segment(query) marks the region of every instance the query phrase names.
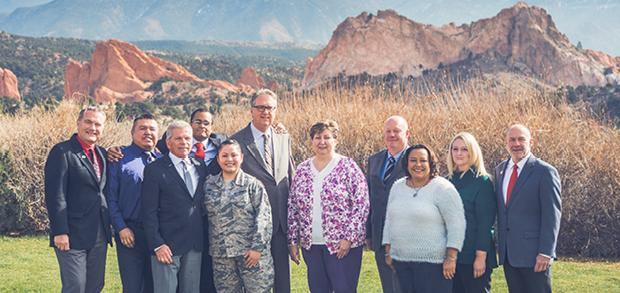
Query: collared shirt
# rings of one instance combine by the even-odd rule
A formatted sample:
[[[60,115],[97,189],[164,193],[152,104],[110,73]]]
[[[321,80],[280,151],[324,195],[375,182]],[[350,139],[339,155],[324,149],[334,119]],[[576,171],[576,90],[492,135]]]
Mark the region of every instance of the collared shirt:
[[[254,123],[250,123],[251,127],[250,126],[254,139],[255,143],[260,153],[262,158],[264,159],[264,139],[263,135],[267,133],[271,139],[272,141],[271,145],[273,149],[273,132],[273,131],[271,127],[266,131],[268,132],[262,132],[256,128],[253,124]],[[274,153],[272,148],[272,154],[275,154]]]
[[[114,228],[117,232],[127,227],[127,221],[141,222],[140,209],[141,202],[140,197],[144,168],[147,164],[148,153],[133,143],[129,146],[122,148],[123,157],[120,161],[109,163],[107,184],[106,189],[106,196],[112,224]],[[162,155],[154,150],[149,152],[153,158],[158,158]]]
[[[507,163],[508,165],[505,169],[504,171],[503,186],[502,186],[504,202],[506,202],[506,196],[509,183],[513,167],[515,163],[511,158]],[[518,177],[521,173],[525,164],[528,160],[532,154],[530,152],[527,156],[522,159],[517,163],[516,163],[518,168],[517,172]]]
[[[191,161],[189,157],[183,159],[176,156],[170,151],[169,156],[173,164],[181,179],[184,179],[184,171],[182,161],[186,163],[185,164],[193,182],[194,190],[189,190],[192,195],[194,194],[198,184],[199,175],[198,174],[195,166]]]
[[[395,164],[398,164],[399,161],[404,152],[408,147],[407,144],[403,149],[394,156],[391,155],[389,151],[386,151],[386,157],[384,161],[383,167],[380,176],[380,178],[384,178],[384,175],[388,165],[389,159],[390,157],[394,157],[395,161]]]
[[[217,147],[213,144],[209,138],[208,138],[203,141],[199,141],[194,138],[192,138],[192,146],[191,153],[193,157],[197,149],[196,146],[197,143],[202,143],[204,147],[205,156],[204,159],[205,165],[209,165],[212,160],[217,156]]]
[[[102,159],[98,154],[96,150],[95,144],[89,144],[80,139],[79,135],[75,135],[82,148],[89,159],[90,161],[90,152],[92,152],[94,157],[97,161],[99,169],[99,174],[103,173],[102,172],[103,164]]]

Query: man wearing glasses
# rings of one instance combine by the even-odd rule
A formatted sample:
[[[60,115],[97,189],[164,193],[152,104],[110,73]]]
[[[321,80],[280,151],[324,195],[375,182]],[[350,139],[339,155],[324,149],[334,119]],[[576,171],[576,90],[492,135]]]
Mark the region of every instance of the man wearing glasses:
[[[217,152],[222,141],[226,140],[227,136],[226,135],[213,132],[213,115],[206,109],[200,108],[194,111],[193,111],[190,117],[190,124],[192,128],[192,148],[189,156],[204,160],[207,167],[208,174],[211,175],[219,173],[220,168],[215,159]],[[163,154],[169,153],[165,143],[165,138],[164,138],[158,142],[157,147]]]
[[[240,143],[244,159],[241,167],[244,172],[258,179],[265,187],[272,210],[272,229],[271,252],[273,259],[275,275],[274,286],[274,293],[290,293],[290,275],[287,238],[287,206],[290,183],[293,177],[294,169],[291,153],[291,142],[288,134],[274,131],[274,123],[277,107],[277,95],[269,90],[263,89],[256,92],[251,99],[251,115],[252,119],[249,125],[230,137]]]

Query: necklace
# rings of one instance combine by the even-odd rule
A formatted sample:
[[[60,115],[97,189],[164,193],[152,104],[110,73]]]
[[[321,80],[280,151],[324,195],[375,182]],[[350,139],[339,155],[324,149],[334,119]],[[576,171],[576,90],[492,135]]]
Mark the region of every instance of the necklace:
[[[426,182],[421,186],[417,187],[413,186],[413,183],[408,180],[407,182],[406,182],[409,187],[414,190],[412,197],[416,197],[419,191],[425,187],[428,183],[428,181]]]

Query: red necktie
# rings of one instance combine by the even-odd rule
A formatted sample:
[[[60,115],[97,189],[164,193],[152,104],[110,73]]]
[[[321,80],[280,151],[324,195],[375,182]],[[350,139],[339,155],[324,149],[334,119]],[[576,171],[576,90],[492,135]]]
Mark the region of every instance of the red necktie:
[[[508,203],[511,197],[511,193],[517,180],[518,176],[518,168],[517,164],[514,164],[508,185],[506,195],[505,207]]]
[[[89,149],[89,157],[93,166],[96,176],[98,180],[101,180],[101,171],[99,163],[94,149]]]
[[[199,142],[195,144],[196,150],[196,151],[194,155],[195,157],[200,159],[204,159],[205,157],[204,145],[201,143]]]

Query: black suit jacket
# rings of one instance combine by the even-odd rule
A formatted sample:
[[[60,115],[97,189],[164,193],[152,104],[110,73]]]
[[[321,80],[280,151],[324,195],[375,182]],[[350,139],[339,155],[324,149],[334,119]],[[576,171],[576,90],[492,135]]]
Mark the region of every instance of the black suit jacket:
[[[228,138],[227,135],[218,133],[211,133],[208,139],[210,143],[213,143],[218,150],[223,141],[224,141]],[[207,166],[208,175],[213,175],[218,174],[221,170],[216,158],[214,158]],[[156,146],[159,151],[164,155],[168,155],[169,150],[166,144],[166,136],[165,132],[161,139],[157,142]],[[190,155],[192,158],[194,155],[194,151]]]
[[[149,250],[154,254],[154,249],[164,244],[168,245],[174,255],[182,255],[193,249],[197,251],[203,251],[203,230],[202,211],[203,189],[204,181],[207,174],[206,166],[202,160],[190,159],[198,171],[199,178],[197,188],[193,198],[190,194],[183,180],[175,168],[169,156],[166,155],[146,166],[144,170],[142,189],[141,193],[143,222]]]
[[[395,166],[391,176],[385,183],[381,177],[381,173],[387,157],[387,148],[370,156],[368,160],[367,171],[367,178],[370,201],[370,212],[366,227],[366,238],[371,240],[374,251],[381,251],[383,233],[383,229],[385,221],[387,203],[390,190],[394,182],[407,174],[402,167],[403,154]]]
[[[50,246],[54,246],[53,239],[55,235],[68,234],[70,248],[83,250],[92,248],[95,244],[99,225],[103,225],[107,242],[111,244],[111,236],[109,215],[104,195],[104,187],[106,183],[106,150],[96,145],[96,151],[102,162],[101,180],[97,179],[93,166],[77,139],[77,135],[75,134],[68,140],[57,144],[51,149],[44,168],[45,202],[47,208],[50,224]]]

